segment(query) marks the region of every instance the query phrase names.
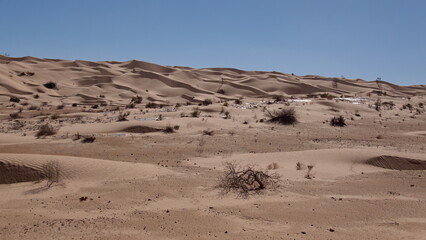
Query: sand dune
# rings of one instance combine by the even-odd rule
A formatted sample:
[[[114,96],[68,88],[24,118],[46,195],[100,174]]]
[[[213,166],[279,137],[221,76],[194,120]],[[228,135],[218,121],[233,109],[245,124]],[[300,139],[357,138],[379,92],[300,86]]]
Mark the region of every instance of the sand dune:
[[[386,91],[388,95],[396,96],[417,95],[424,95],[426,91],[425,86],[399,86],[385,82],[376,83],[357,79],[330,78],[319,76],[298,76],[275,72],[247,71],[225,68],[216,68],[196,69],[185,67],[167,67],[151,63],[135,60],[124,62],[94,62],[78,60],[72,61],[53,59],[42,59],[31,57],[14,58],[1,56],[0,71],[0,96],[18,96],[27,100],[32,100],[34,94],[40,95],[42,101],[50,101],[57,102],[59,97],[67,103],[67,98],[75,96],[83,97],[76,103],[91,104],[108,101],[115,104],[124,104],[123,100],[127,101],[133,96],[137,94],[145,98],[149,98],[153,101],[165,101],[164,96],[168,96],[169,100],[184,102],[196,98],[200,99],[209,98],[215,99],[244,97],[249,98],[270,98],[280,95],[308,95],[324,93],[329,93],[337,95],[352,95],[365,96],[373,91]],[[58,84],[56,89],[47,89],[42,85],[50,80]],[[220,88],[225,92],[217,93]],[[333,86],[333,82],[337,83],[337,87]],[[78,101],[76,97],[70,101]],[[103,100],[98,96],[104,95]]]
[[[53,161],[59,163],[61,174],[64,180],[90,181],[99,180],[108,180],[121,179],[144,178],[148,179],[154,177],[173,173],[172,171],[152,165],[146,164],[123,163],[99,159],[81,158],[65,156],[51,155],[25,154],[6,154],[0,153],[0,184],[33,181],[43,179],[43,164]]]
[[[199,69],[177,66],[166,66],[135,60],[124,62],[107,61],[99,62],[43,59],[32,57],[13,58],[0,56],[0,239],[349,239],[424,239],[426,226],[426,140],[426,86],[398,86],[391,83],[310,75],[300,76],[276,72],[250,71],[228,68],[211,68]],[[257,173],[244,181],[234,181],[242,187],[256,187],[256,178],[267,181],[245,195],[239,190],[227,192],[223,184],[227,162],[234,162],[242,167],[253,166],[258,170],[279,175],[281,180],[272,188],[264,174]],[[46,183],[46,163],[58,163],[62,179],[48,187]],[[271,122],[271,114],[290,108],[295,111],[283,111],[283,117],[297,118],[293,124],[282,125]],[[336,116],[347,125],[332,126]]]

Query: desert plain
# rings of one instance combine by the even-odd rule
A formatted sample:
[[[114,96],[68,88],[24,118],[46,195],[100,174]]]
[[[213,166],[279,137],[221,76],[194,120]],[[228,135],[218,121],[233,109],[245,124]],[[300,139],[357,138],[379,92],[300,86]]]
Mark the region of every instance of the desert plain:
[[[313,75],[302,76],[277,72],[249,71],[227,68],[198,69],[178,66],[164,66],[136,60],[124,62],[107,61],[99,62],[0,56],[0,239],[408,239],[426,239],[426,85],[400,86],[383,81],[367,81],[360,79],[332,78]],[[244,192],[223,187],[227,163],[243,169],[250,167],[277,178],[273,185]],[[272,115],[293,108],[296,120],[290,124],[270,122]],[[331,124],[334,117],[343,119],[341,126]]]

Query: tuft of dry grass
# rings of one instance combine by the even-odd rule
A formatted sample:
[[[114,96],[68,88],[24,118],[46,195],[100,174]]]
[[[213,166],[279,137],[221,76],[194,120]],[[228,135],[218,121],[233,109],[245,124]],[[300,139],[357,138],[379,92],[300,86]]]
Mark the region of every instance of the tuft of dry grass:
[[[42,165],[42,173],[44,177],[47,181],[47,187],[50,187],[55,183],[59,182],[62,176],[62,171],[61,167],[57,161],[50,161]]]

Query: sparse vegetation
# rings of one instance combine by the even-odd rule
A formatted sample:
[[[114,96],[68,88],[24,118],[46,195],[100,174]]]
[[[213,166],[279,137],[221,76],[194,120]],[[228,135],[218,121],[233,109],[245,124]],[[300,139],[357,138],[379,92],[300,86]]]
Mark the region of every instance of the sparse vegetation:
[[[225,111],[224,113],[224,117],[222,118],[226,119],[230,119],[231,117],[230,112],[229,111]]]
[[[163,131],[165,133],[169,133],[167,134],[171,133],[174,133],[175,131],[173,127],[169,125],[167,126],[166,127]]]
[[[48,82],[42,85],[45,87],[49,89],[56,89],[57,87],[56,83],[51,81],[49,82]]]
[[[48,123],[45,124],[40,126],[40,127],[35,136],[38,138],[43,137],[50,136],[56,134],[56,130]]]
[[[200,112],[198,108],[194,108],[192,112],[191,113],[191,117],[196,118],[198,118],[201,112]]]
[[[384,102],[382,103],[382,107],[386,110],[390,110],[394,109],[395,105],[393,101],[388,101],[390,102]]]
[[[407,109],[411,112],[413,109],[414,108],[412,104],[408,103],[409,104],[405,104],[401,107],[404,109]]]
[[[217,93],[221,94],[225,94],[225,91],[223,89],[219,89],[218,91],[217,89]]]
[[[203,130],[203,135],[213,136],[214,132],[213,130],[207,129],[205,130]]]
[[[305,178],[310,179],[314,178],[313,177],[312,170],[314,166],[315,165],[309,165],[307,166],[308,170],[305,176]]]
[[[13,96],[11,96],[9,101],[12,102],[14,102],[19,103],[20,101],[21,100],[17,97]]]
[[[242,104],[242,99],[236,99],[234,102],[235,104],[240,105]]]
[[[298,122],[297,120],[296,113],[294,108],[283,108],[282,110],[271,112],[267,111],[269,116],[270,117],[269,122],[282,124],[283,125],[293,125],[297,123]]]
[[[269,164],[267,168],[269,169],[267,170],[274,170],[279,168],[279,166],[276,162],[272,162],[274,163]]]
[[[128,121],[127,117],[130,115],[130,112],[125,111],[127,112],[120,111],[118,116],[117,121]]]
[[[340,117],[335,117],[331,118],[330,123],[331,126],[343,127],[346,126],[345,119],[343,116],[338,116]]]
[[[332,100],[334,97],[328,93],[323,93],[319,95],[321,96],[319,97],[327,99],[328,100]]]
[[[96,139],[96,137],[92,136],[87,136],[83,137],[83,138],[81,142],[84,143],[93,143]]]
[[[20,117],[20,116],[19,112],[15,112],[8,115],[13,119],[16,119]]]
[[[161,104],[157,104],[153,102],[148,102],[145,107],[148,108],[161,108],[164,106]]]
[[[206,99],[202,101],[202,105],[206,106],[212,104],[213,103],[211,99]]]
[[[302,170],[306,168],[305,164],[301,163],[302,162],[297,162],[296,166],[296,170]]]
[[[382,103],[380,98],[378,98],[375,103],[375,107],[376,111],[380,111],[382,106]]]
[[[57,161],[50,161],[42,165],[42,172],[43,176],[47,181],[47,187],[51,187],[54,183],[58,183],[60,180],[62,173],[61,167]]]
[[[133,104],[138,104],[142,103],[143,98],[142,97],[137,95],[138,96],[133,97],[131,100],[131,102],[135,103]]]
[[[250,194],[255,193],[259,194],[264,190],[269,189],[273,190],[277,188],[280,181],[280,177],[277,173],[270,174],[266,171],[259,170],[252,166],[241,167],[235,163],[227,162],[226,161],[224,173],[220,180],[218,187],[221,189],[224,194],[231,192],[236,192],[240,197],[247,198]]]

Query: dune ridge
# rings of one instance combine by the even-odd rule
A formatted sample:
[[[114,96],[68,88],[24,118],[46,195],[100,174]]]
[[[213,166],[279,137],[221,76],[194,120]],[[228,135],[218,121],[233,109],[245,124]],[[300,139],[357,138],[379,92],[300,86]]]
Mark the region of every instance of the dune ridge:
[[[34,100],[33,95],[38,94],[40,98],[35,101],[45,101],[88,104],[101,103],[107,101],[113,104],[125,104],[133,95],[139,95],[152,101],[166,102],[164,101],[182,102],[208,98],[215,99],[236,99],[240,97],[251,98],[271,98],[277,96],[299,95],[301,96],[328,93],[338,96],[343,95],[364,96],[382,91],[391,96],[401,96],[426,95],[426,85],[406,86],[400,86],[382,81],[367,81],[360,79],[332,78],[313,75],[300,76],[278,72],[250,71],[228,68],[209,68],[197,69],[188,67],[166,66],[135,60],[124,62],[107,61],[95,62],[79,60],[73,61],[57,59],[44,59],[32,57],[13,58],[0,55],[0,99],[7,101],[9,96],[17,96],[26,100]],[[48,89],[42,85],[50,81],[57,83],[56,89]]]

